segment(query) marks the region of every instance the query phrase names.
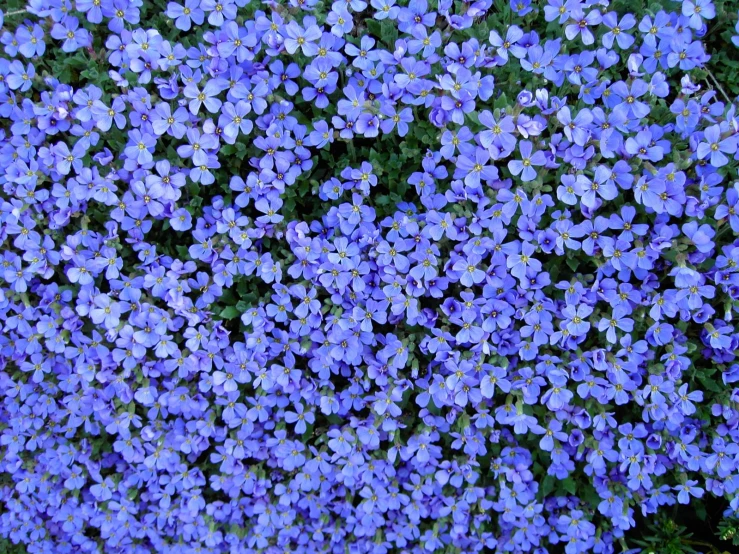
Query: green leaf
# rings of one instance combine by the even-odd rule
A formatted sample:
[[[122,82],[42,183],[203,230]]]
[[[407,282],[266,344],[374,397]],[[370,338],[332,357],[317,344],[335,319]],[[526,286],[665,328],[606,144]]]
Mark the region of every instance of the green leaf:
[[[390,46],[394,45],[398,37],[398,31],[396,26],[390,21],[388,20],[382,24],[382,29],[380,35],[383,41],[386,45]]]
[[[575,482],[572,478],[567,478],[561,482],[561,485],[563,489],[572,495],[576,495],[577,486]]]
[[[542,499],[547,498],[551,494],[554,489],[555,483],[555,479],[552,475],[547,475],[543,480],[541,485],[540,490],[542,494]]]
[[[574,271],[577,271],[579,265],[579,261],[577,259],[568,257],[567,256],[566,261],[567,265]]]
[[[81,77],[83,77],[94,82],[97,81],[98,77],[98,72],[96,66],[93,66],[81,72]]]
[[[221,318],[229,320],[240,316],[242,312],[235,306],[229,306],[222,310],[219,314]]]
[[[381,21],[371,20],[366,21],[367,29],[369,30],[369,34],[376,37],[381,35],[381,26],[382,28]]]
[[[708,390],[712,392],[719,393],[723,392],[723,388],[713,379],[703,374],[699,374],[697,377],[699,382]]]
[[[707,512],[703,504],[698,503],[694,503],[695,507],[695,513],[697,518],[701,521],[706,521],[707,517]]]

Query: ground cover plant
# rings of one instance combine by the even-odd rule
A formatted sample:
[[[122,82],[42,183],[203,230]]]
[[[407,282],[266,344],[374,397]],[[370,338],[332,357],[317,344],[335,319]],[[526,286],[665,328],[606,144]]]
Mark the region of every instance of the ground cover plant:
[[[739,533],[739,302],[739,117],[739,28],[736,1],[480,0],[295,0],[261,3],[254,0],[11,0],[0,19],[0,551],[37,553],[504,553],[721,552],[735,549]]]

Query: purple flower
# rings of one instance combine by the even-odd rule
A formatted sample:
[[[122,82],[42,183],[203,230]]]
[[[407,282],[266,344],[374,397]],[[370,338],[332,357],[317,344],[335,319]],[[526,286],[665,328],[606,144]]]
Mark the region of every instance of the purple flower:
[[[602,20],[602,15],[596,10],[592,10],[586,15],[582,9],[578,6],[570,11],[570,22],[565,28],[565,35],[568,40],[572,40],[580,34],[584,45],[590,45],[594,43],[595,39],[593,33],[588,27],[598,25]]]
[[[396,112],[395,108],[388,104],[384,104],[381,108],[381,112],[385,117],[379,125],[384,133],[389,133],[397,126],[399,136],[403,137],[408,133],[409,125],[413,120],[412,110],[409,108],[403,108],[400,112]]]
[[[43,39],[44,35],[43,29],[38,24],[34,24],[33,27],[28,27],[22,26],[18,28],[16,35],[16,39],[18,43],[18,51],[24,56],[28,58],[36,56],[42,56],[46,50],[46,45]]]
[[[220,109],[222,102],[216,97],[221,93],[222,89],[215,80],[209,80],[204,87],[202,91],[193,83],[187,85],[184,90],[184,95],[191,100],[188,105],[190,111],[193,115],[197,115],[200,109],[201,105],[205,105],[206,109],[211,113],[217,113]]]
[[[6,79],[8,87],[12,90],[19,90],[19,92],[24,92],[31,88],[35,74],[35,69],[33,65],[29,63],[25,68],[19,60],[13,60],[7,68]]]
[[[324,120],[314,122],[314,130],[310,133],[309,138],[311,145],[317,148],[322,148],[327,144],[333,142],[334,138],[333,131]]]
[[[510,0],[510,6],[520,18],[532,12],[531,1],[529,0]]]
[[[581,146],[585,146],[590,136],[590,132],[589,127],[593,120],[593,116],[589,109],[582,109],[573,119],[569,107],[565,106],[557,112],[557,118],[564,126],[564,132],[568,139]]]
[[[372,138],[379,135],[380,121],[378,117],[369,113],[362,113],[358,118],[354,127],[357,133],[363,135],[368,138]]]
[[[310,25],[305,29],[301,28],[296,21],[292,21],[283,27],[283,31],[285,36],[284,43],[286,49],[289,54],[294,54],[299,48],[305,56],[312,57],[318,53],[318,47],[315,43],[321,36],[320,29],[315,25]]]
[[[621,99],[621,103],[614,108],[614,111],[620,112],[626,119],[633,118],[638,120],[646,116],[650,110],[649,106],[638,99],[646,93],[648,89],[647,83],[637,78],[631,85],[630,89],[622,80],[611,86],[611,91]]]
[[[491,31],[489,38],[491,46],[496,49],[497,54],[500,58],[502,62],[507,62],[509,51],[518,58],[523,58],[527,50],[518,44],[519,40],[523,37],[524,33],[519,27],[514,25],[508,28],[505,38],[501,38],[497,32]]]
[[[713,19],[715,16],[715,8],[711,0],[685,0],[682,4],[682,14],[689,18],[689,24],[692,29],[700,29],[704,23],[703,19]]]
[[[253,128],[253,123],[247,117],[251,110],[250,105],[243,101],[238,101],[235,105],[228,101],[223,105],[219,119],[219,127],[223,128],[222,135],[226,143],[233,144],[241,132],[244,136],[250,134]]]
[[[652,140],[653,137],[651,131],[645,130],[637,133],[636,137],[629,137],[625,143],[625,149],[628,154],[639,157],[640,159],[655,162],[662,160],[664,154],[662,148],[658,145],[654,144]]]
[[[458,156],[456,162],[456,167],[454,175],[455,178],[464,178],[465,184],[470,187],[479,187],[483,180],[488,181],[493,180],[498,178],[498,171],[493,165],[489,165],[490,155],[488,151],[481,148],[476,148],[474,156],[474,160],[463,155]]]
[[[326,550],[328,541],[370,552],[413,550],[610,552],[636,521],[710,493],[739,508],[734,489],[737,474],[736,307],[739,296],[739,192],[734,182],[739,130],[735,106],[690,70],[715,63],[703,45],[716,22],[713,2],[689,0],[655,13],[610,11],[597,1],[547,0],[542,23],[529,0],[509,2],[516,24],[497,26],[489,0],[451,1],[346,0],[327,7],[311,0],[247,7],[248,0],[168,0],[160,18],[137,0],[33,0],[2,22],[0,72],[0,156],[3,193],[0,203],[0,449],[0,535],[33,551],[113,550],[142,541],[211,551]],[[474,26],[495,27],[482,41]],[[564,26],[564,37],[551,36],[551,27]]]
[[[480,141],[482,146],[489,149],[495,147],[496,156],[493,159],[497,159],[506,155],[514,150],[516,145],[516,140],[514,135],[515,129],[513,118],[509,116],[501,118],[500,121],[496,121],[491,112],[484,110],[479,115],[479,122],[488,128],[479,134]]]
[[[340,37],[351,32],[354,27],[353,19],[351,15],[343,6],[337,5],[326,15],[326,23],[331,26],[331,33],[336,36]]]
[[[684,484],[673,487],[673,490],[679,491],[677,497],[679,504],[688,504],[690,500],[690,497],[702,498],[705,491],[701,488],[697,486],[698,482],[694,480],[687,480]]]
[[[737,150],[737,142],[734,136],[723,138],[720,125],[713,125],[706,128],[704,132],[704,142],[699,143],[697,147],[696,154],[699,159],[704,159],[710,156],[710,162],[713,167],[720,167],[726,165],[729,161],[725,154],[734,154]]]
[[[579,2],[574,2],[571,0],[548,0],[547,5],[544,7],[545,19],[548,23],[558,18],[558,23],[563,24],[568,20],[572,9],[579,6]]]
[[[567,330],[574,336],[580,336],[586,334],[590,328],[590,324],[586,318],[593,312],[593,308],[587,305],[581,304],[577,306],[567,305],[562,311],[562,315],[565,319],[564,323]]]
[[[79,28],[79,19],[70,16],[65,18],[64,23],[55,23],[50,33],[52,38],[64,41],[62,45],[62,51],[69,53],[74,51],[80,48],[89,46],[91,42],[91,37],[87,30],[83,28]]]
[[[519,143],[519,150],[522,160],[512,160],[508,162],[508,170],[515,176],[521,175],[521,180],[525,182],[531,181],[535,179],[537,175],[534,166],[543,166],[546,162],[546,157],[543,151],[539,151],[533,152],[533,146],[531,142],[524,140]]]
[[[129,142],[124,150],[124,154],[130,159],[134,160],[139,164],[145,164],[150,162],[154,159],[152,155],[157,142],[155,137],[137,130],[134,130],[129,133]]]
[[[185,123],[189,121],[188,111],[183,107],[178,107],[173,114],[170,105],[165,102],[157,104],[151,117],[152,129],[156,135],[160,136],[166,133],[176,138],[181,139],[185,134],[187,130]]]
[[[631,29],[636,25],[636,20],[632,14],[628,13],[623,16],[619,22],[617,12],[609,12],[603,16],[602,23],[611,30],[601,38],[603,45],[607,48],[612,48],[614,39],[623,51],[631,47],[635,40],[631,35],[624,32]]]
[[[281,85],[285,87],[286,92],[291,96],[293,96],[298,92],[300,88],[296,82],[292,80],[301,75],[301,71],[299,67],[296,63],[290,63],[286,68],[281,60],[277,60],[272,62],[269,67],[272,74],[272,78],[271,80],[273,88],[276,88]]]
[[[189,128],[186,134],[189,145],[180,145],[177,149],[177,154],[184,158],[192,158],[193,164],[197,166],[206,164],[208,160],[208,156],[206,150],[218,148],[218,139],[213,135],[205,133],[201,134],[196,128]]]

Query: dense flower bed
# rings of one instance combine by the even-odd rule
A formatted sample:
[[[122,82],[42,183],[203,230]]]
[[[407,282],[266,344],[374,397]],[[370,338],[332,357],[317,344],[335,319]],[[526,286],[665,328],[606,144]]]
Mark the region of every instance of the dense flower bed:
[[[0,536],[30,552],[180,553],[611,552],[634,546],[627,534],[640,519],[697,499],[722,498],[728,515],[739,512],[739,331],[739,185],[737,179],[739,124],[731,98],[706,67],[711,26],[736,17],[737,6],[696,0],[651,5],[603,0],[496,1],[296,0],[261,4],[250,0],[32,0],[1,15],[0,104]]]

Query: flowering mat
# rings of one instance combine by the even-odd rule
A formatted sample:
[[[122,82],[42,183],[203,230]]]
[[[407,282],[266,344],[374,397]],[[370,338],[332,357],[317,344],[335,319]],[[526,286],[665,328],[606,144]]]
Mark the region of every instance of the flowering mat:
[[[9,0],[0,20],[0,553],[337,553],[715,553],[739,550],[739,180],[739,115],[738,1],[480,0],[296,0],[260,3],[255,0]]]

